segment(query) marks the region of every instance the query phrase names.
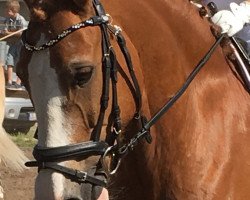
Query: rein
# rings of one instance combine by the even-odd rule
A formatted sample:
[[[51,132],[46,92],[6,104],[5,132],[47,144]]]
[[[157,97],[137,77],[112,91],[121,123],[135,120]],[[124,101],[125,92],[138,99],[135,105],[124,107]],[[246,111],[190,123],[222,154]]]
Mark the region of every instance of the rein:
[[[93,5],[97,15],[90,18],[80,23],[74,25],[65,30],[55,38],[40,46],[33,46],[28,43],[26,37],[26,31],[23,32],[22,39],[24,47],[29,51],[40,51],[48,48],[54,45],[75,31],[90,26],[100,26],[102,37],[103,69],[103,86],[102,90],[100,111],[97,123],[91,134],[90,141],[57,147],[46,148],[35,145],[33,153],[36,160],[25,163],[27,167],[38,167],[39,170],[46,169],[51,169],[60,173],[79,183],[84,183],[86,182],[104,187],[107,187],[107,174],[114,174],[117,170],[123,157],[133,150],[133,149],[143,137],[150,144],[152,140],[150,133],[150,127],[156,123],[172,106],[182,95],[186,90],[198,73],[208,60],[225,35],[221,35],[191,73],[184,84],[172,98],[168,100],[164,106],[148,121],[141,114],[141,92],[133,67],[130,54],[126,46],[126,42],[119,27],[109,24],[109,17],[105,12],[99,0],[93,0]],[[123,144],[115,143],[121,130],[120,108],[118,104],[117,91],[117,72],[119,64],[116,58],[115,52],[110,42],[109,33],[112,33],[115,37],[122,52],[126,62],[132,82],[131,81],[135,95],[135,100],[136,108],[134,117],[141,125],[141,129],[131,138],[127,144]],[[56,163],[73,159],[83,160],[91,156],[101,156],[101,158],[95,167],[96,173],[90,176],[89,173],[66,167]],[[108,106],[109,97],[110,79],[112,84],[112,121],[113,131],[107,136],[105,141],[100,141],[100,135],[106,110]],[[114,166],[111,170],[106,163],[105,158],[111,156]],[[95,177],[100,175],[106,178],[105,180]]]
[[[177,91],[175,95],[166,102],[162,107],[144,126],[134,137],[130,139],[129,143],[124,145],[121,148],[117,149],[115,145],[113,148],[114,153],[118,152],[119,156],[123,157],[125,155],[130,151],[132,151],[136,145],[137,145],[140,139],[143,138],[147,135],[150,128],[152,126],[170,109],[173,105],[183,94],[196,76],[209,59],[222,40],[225,36],[225,34],[222,34],[216,41],[205,55],[190,74],[185,82],[181,88]]]

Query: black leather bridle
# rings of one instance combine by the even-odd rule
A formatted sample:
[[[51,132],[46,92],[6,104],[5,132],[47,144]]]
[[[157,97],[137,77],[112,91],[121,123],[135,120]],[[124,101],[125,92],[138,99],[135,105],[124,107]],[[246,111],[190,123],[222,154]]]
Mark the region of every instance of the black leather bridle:
[[[39,170],[46,169],[51,169],[63,174],[75,181],[79,183],[84,183],[86,182],[104,187],[107,187],[107,180],[102,180],[85,172],[73,169],[57,164],[56,162],[66,161],[77,158],[78,160],[82,160],[88,157],[98,155],[102,157],[95,168],[97,168],[95,175],[99,176],[100,174],[106,177],[106,172],[108,171],[110,174],[115,173],[119,165],[121,159],[138,144],[141,139],[145,139],[149,143],[153,142],[150,133],[150,127],[156,123],[162,115],[168,111],[172,106],[182,95],[186,90],[192,81],[210,57],[225,35],[221,35],[191,73],[184,84],[171,99],[169,99],[163,107],[148,121],[141,114],[141,94],[138,82],[134,72],[132,62],[126,44],[125,40],[121,33],[120,29],[110,24],[109,23],[109,17],[105,12],[99,0],[93,0],[93,5],[97,14],[97,15],[90,18],[65,30],[59,35],[45,44],[38,47],[27,44],[25,31],[23,34],[22,39],[24,47],[29,51],[39,51],[51,47],[73,32],[82,28],[90,26],[100,26],[102,34],[103,71],[103,87],[101,99],[101,103],[98,121],[91,134],[90,141],[58,147],[46,148],[38,146],[35,146],[33,153],[36,161],[27,162],[25,166],[32,167],[38,167]],[[136,109],[134,118],[140,123],[140,128],[135,136],[130,139],[128,143],[122,145],[115,142],[121,130],[121,125],[120,110],[117,97],[117,71],[119,64],[116,58],[114,50],[110,43],[109,33],[113,33],[125,58],[128,69],[131,77],[133,89],[135,94],[135,99]],[[109,83],[111,79],[112,85],[112,111],[111,113],[113,130],[105,141],[100,141],[100,135],[103,124],[105,112],[108,106],[109,96]],[[101,162],[107,155],[111,155],[115,161],[115,167],[110,170],[102,171],[102,167],[106,168],[105,161]]]
[[[78,182],[87,182],[104,187],[107,185],[107,181],[89,175],[88,173],[73,169],[57,164],[56,162],[66,161],[72,159],[84,159],[91,156],[108,156],[110,149],[109,147],[114,145],[117,138],[121,130],[120,108],[118,103],[117,92],[117,72],[119,65],[113,48],[110,42],[110,33],[115,36],[126,61],[132,81],[131,85],[133,86],[136,108],[135,117],[139,122],[143,122],[144,119],[141,115],[141,94],[138,82],[136,77],[134,71],[130,55],[128,51],[124,37],[122,36],[120,28],[109,24],[109,17],[105,12],[99,0],[93,0],[93,5],[97,15],[90,18],[63,31],[60,35],[39,47],[30,45],[27,41],[25,32],[23,32],[22,39],[24,47],[29,51],[40,51],[51,47],[76,30],[90,26],[100,26],[102,35],[103,73],[103,86],[101,98],[101,103],[99,115],[97,122],[91,134],[90,141],[76,144],[50,148],[46,148],[36,145],[33,152],[36,161],[28,162],[25,165],[29,167],[38,166],[39,170],[44,169],[51,169],[61,173]],[[100,135],[104,120],[105,112],[108,106],[109,97],[110,79],[112,84],[112,111],[111,111],[113,131],[107,136],[105,141],[100,141]],[[101,170],[101,161],[97,165],[98,170],[96,174],[106,174]]]

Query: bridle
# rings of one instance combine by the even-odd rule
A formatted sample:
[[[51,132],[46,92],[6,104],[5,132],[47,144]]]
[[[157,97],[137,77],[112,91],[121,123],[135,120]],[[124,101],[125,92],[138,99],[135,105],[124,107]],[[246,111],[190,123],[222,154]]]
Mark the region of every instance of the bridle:
[[[90,141],[76,144],[50,148],[39,147],[38,145],[34,147],[33,155],[37,161],[27,162],[25,165],[31,167],[38,166],[39,170],[44,169],[51,169],[63,174],[80,183],[86,182],[105,187],[107,186],[107,181],[89,175],[88,172],[84,172],[66,167],[58,164],[55,162],[64,161],[76,158],[79,159],[86,158],[92,156],[108,156],[110,151],[110,147],[114,145],[118,136],[121,132],[121,126],[120,109],[117,96],[117,73],[119,65],[113,47],[111,46],[109,33],[114,35],[124,56],[131,77],[136,106],[135,117],[140,123],[144,123],[145,119],[141,114],[141,94],[138,82],[136,77],[134,71],[131,59],[124,37],[122,36],[120,28],[109,23],[109,15],[106,14],[99,0],[93,0],[93,5],[97,15],[90,18],[80,23],[74,25],[65,30],[55,38],[40,46],[33,46],[28,43],[26,37],[26,32],[23,32],[22,39],[25,49],[32,52],[46,49],[53,46],[75,31],[90,26],[99,26],[102,34],[103,74],[103,87],[102,91],[99,115],[97,122],[91,134]],[[112,109],[111,113],[112,117],[112,125],[113,129],[109,135],[107,136],[105,141],[100,141],[100,135],[103,124],[106,109],[108,108],[110,81],[112,82]],[[101,174],[105,176],[107,172],[101,171],[102,165],[107,166],[103,158],[97,165],[98,170],[97,170],[96,174]],[[115,173],[121,160],[118,159],[116,166],[110,173]]]
[[[91,134],[90,141],[58,147],[48,148],[37,146],[34,147],[33,155],[37,161],[26,162],[26,166],[31,167],[38,167],[39,170],[46,169],[50,169],[63,174],[73,180],[79,183],[86,183],[86,182],[104,187],[107,187],[107,180],[102,180],[96,177],[96,175],[101,175],[107,178],[107,174],[114,174],[119,166],[121,159],[134,149],[141,139],[145,139],[149,143],[153,142],[150,133],[150,127],[156,123],[163,114],[167,112],[186,90],[192,81],[210,57],[225,35],[221,35],[205,56],[201,60],[191,73],[182,87],[148,122],[141,112],[141,94],[138,82],[134,72],[130,55],[128,51],[124,37],[122,36],[120,28],[109,23],[109,17],[105,12],[99,0],[93,0],[93,5],[98,16],[94,16],[78,24],[76,24],[65,30],[59,35],[45,44],[38,47],[28,44],[24,31],[22,38],[23,44],[26,50],[33,52],[42,50],[51,47],[70,34],[77,30],[90,26],[100,26],[102,37],[103,71],[103,86],[101,98],[101,103],[98,120]],[[135,99],[136,109],[134,117],[140,124],[140,127],[136,135],[130,139],[128,143],[124,144],[117,143],[117,138],[121,130],[120,108],[118,103],[117,94],[117,72],[119,64],[116,58],[115,52],[110,43],[109,33],[114,35],[123,54],[131,77]],[[66,161],[77,158],[82,160],[91,156],[101,156],[101,158],[95,167],[96,171],[95,176],[89,175],[89,173],[70,168],[57,164],[56,162]],[[112,111],[111,111],[113,131],[107,136],[105,141],[100,141],[100,134],[104,119],[105,112],[108,106],[109,96],[109,85],[110,79],[112,84]],[[105,156],[111,156],[115,166],[110,169],[105,162]]]

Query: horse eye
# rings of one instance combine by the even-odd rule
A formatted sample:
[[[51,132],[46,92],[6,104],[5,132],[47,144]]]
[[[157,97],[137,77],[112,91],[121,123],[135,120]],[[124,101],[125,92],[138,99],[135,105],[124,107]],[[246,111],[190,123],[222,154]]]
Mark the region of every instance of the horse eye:
[[[79,87],[83,87],[85,84],[89,82],[92,76],[93,72],[93,67],[78,67],[80,68],[75,68],[74,71],[74,85],[78,85]]]

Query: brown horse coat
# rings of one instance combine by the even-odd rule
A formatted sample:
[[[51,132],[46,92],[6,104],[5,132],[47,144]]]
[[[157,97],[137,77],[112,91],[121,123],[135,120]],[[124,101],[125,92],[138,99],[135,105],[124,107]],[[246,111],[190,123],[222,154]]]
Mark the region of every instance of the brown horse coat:
[[[250,195],[249,188],[250,182],[248,177],[250,173],[250,150],[249,146],[250,138],[250,120],[249,116],[250,100],[249,95],[236,77],[227,63],[220,49],[218,49],[180,100],[155,126],[154,145],[149,146],[145,156],[148,168],[152,170],[152,186],[144,174],[141,178],[141,184],[148,189],[149,194],[154,194],[154,199],[248,199]],[[180,87],[190,72],[211,46],[214,41],[207,21],[200,18],[198,13],[192,5],[187,1],[180,0],[174,1],[161,0],[157,1],[125,1],[114,0],[104,4],[109,8],[113,18],[119,21],[137,49],[139,53],[143,68],[144,77],[151,113],[155,113],[165,101],[173,95]]]
[[[206,66],[200,73],[184,95],[172,108],[155,126],[152,130],[153,144],[149,145],[144,143],[140,146],[124,160],[119,172],[113,179],[110,190],[116,199],[191,199],[248,199],[250,195],[249,189],[250,183],[248,177],[250,170],[249,128],[250,124],[249,115],[249,95],[236,77],[227,63],[220,49],[218,49]],[[143,103],[146,111],[149,104],[151,114],[155,113],[166,100],[172,97],[181,86],[193,68],[215,41],[210,32],[208,22],[200,18],[194,7],[186,1],[180,0],[173,1],[161,0],[155,1],[147,0],[141,1],[103,0],[104,6],[116,22],[121,25],[137,49],[141,60],[146,90],[143,94],[147,97]],[[122,114],[126,116],[126,109]]]

